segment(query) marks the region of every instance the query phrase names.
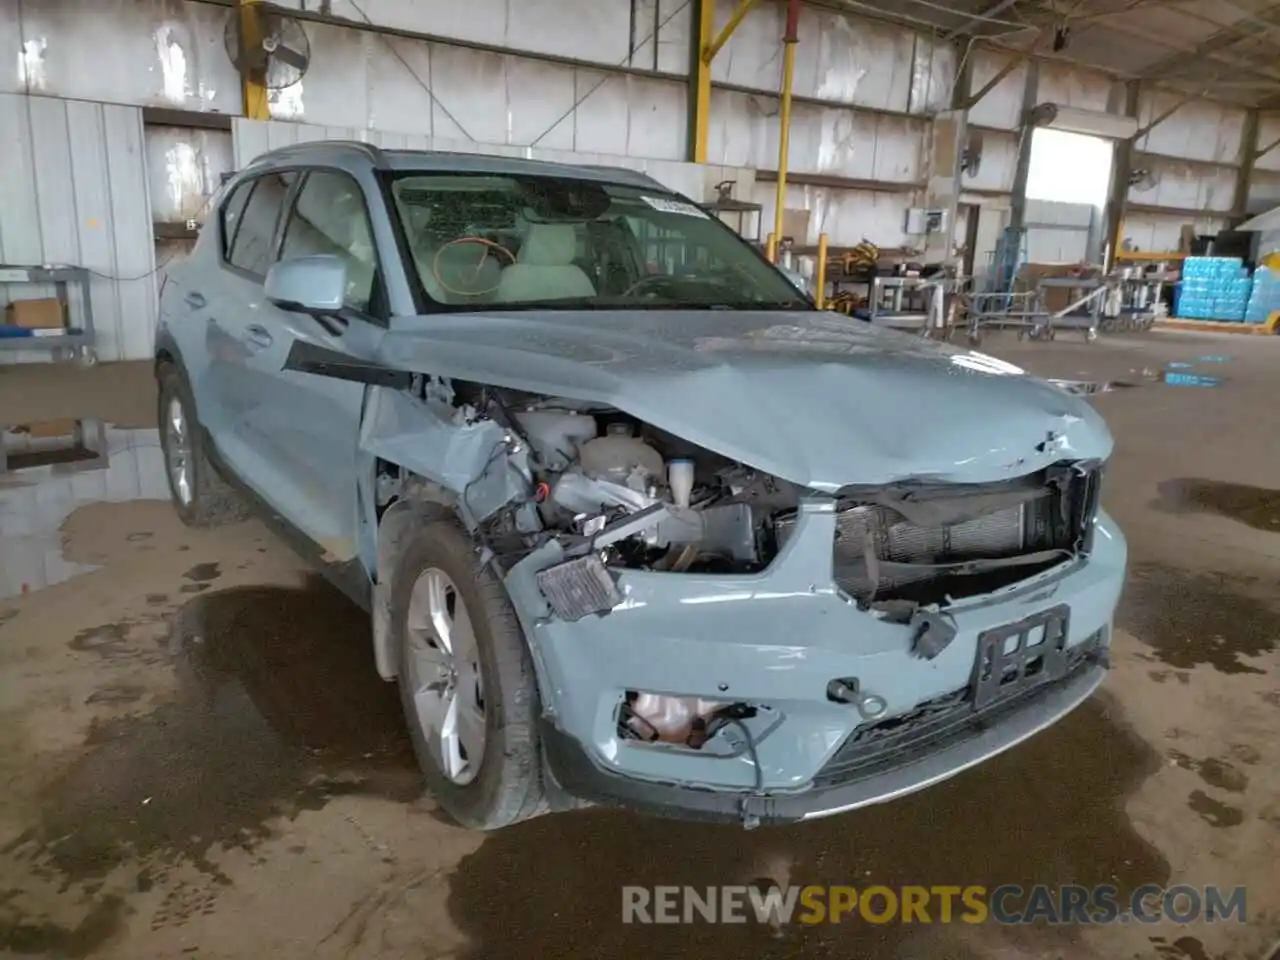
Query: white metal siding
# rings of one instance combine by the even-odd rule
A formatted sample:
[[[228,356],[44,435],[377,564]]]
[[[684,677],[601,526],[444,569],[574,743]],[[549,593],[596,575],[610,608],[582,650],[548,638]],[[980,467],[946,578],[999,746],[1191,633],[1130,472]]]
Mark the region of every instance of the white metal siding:
[[[234,169],[232,137],[229,131],[160,126],[146,126],[144,134],[148,183],[152,214],[156,222],[177,224],[192,219],[203,222],[210,199],[220,186],[222,174]]]
[[[533,149],[499,144],[478,144],[424,136],[420,134],[390,133],[378,130],[320,126],[276,121],[255,121],[238,118],[232,123],[236,166],[240,168],[268,150],[296,143],[333,139],[365,141],[387,149],[433,150],[526,158],[564,163],[614,165],[644,172],[670,188],[700,202],[713,199],[715,183],[730,179],[738,184],[736,194],[745,199],[754,180],[754,171],[742,168],[538,148]]]
[[[241,88],[237,73],[225,52],[223,35],[226,19],[233,11],[215,5],[174,0],[42,0],[22,4],[21,36],[39,67],[31,71],[25,88],[20,82],[14,90],[69,98],[228,113],[240,112]],[[16,4],[9,2],[1,16],[16,26]],[[0,72],[9,80],[14,60],[9,60]],[[4,46],[8,58],[21,45]]]
[[[1246,110],[1208,101],[1191,101],[1180,106],[1174,113],[1136,141],[1136,149],[1188,159],[1234,164],[1238,162],[1246,115]],[[1139,125],[1144,126],[1177,103],[1181,95],[1165,91],[1144,92],[1140,100]]]
[[[1233,203],[1236,175],[1234,169],[1151,157],[1139,158],[1138,163],[1151,171],[1156,181],[1153,186],[1137,185],[1128,190],[1128,202],[1176,208],[1229,212]]]
[[[66,264],[83,266],[103,274],[92,279],[91,291],[101,359],[136,359],[149,357],[157,307],[153,234],[145,170],[141,110],[137,108],[7,94],[0,96],[0,142],[7,146],[0,154],[0,262],[19,265]],[[0,287],[5,299],[44,295],[26,286]]]
[[[456,149],[488,152],[532,148],[539,157],[633,159],[672,185],[703,199],[710,178],[687,166],[689,48],[694,7],[685,0],[402,0],[283,0],[283,6],[330,12],[339,24],[302,23],[312,45],[312,65],[301,83],[271,96],[273,118],[309,125],[274,139],[322,136],[325,130],[376,131],[387,143],[413,136]],[[0,68],[0,91],[238,114],[241,108],[239,80],[223,49],[223,30],[234,9],[192,0],[27,0],[20,24],[15,3],[0,3],[0,48],[19,53],[23,68]],[[949,105],[957,51],[936,38],[806,4],[801,15],[791,171],[907,184],[928,179],[928,114]],[[713,64],[715,80],[739,89],[716,89],[713,98],[710,152],[712,164],[740,168],[775,169],[783,18],[781,4],[757,4]],[[1137,148],[1175,158],[1149,160],[1162,177],[1156,188],[1131,194],[1133,202],[1224,212],[1231,203],[1233,172],[1223,167],[1193,168],[1183,160],[1230,164],[1239,160],[1244,111],[1208,101],[1185,105],[1143,137]],[[883,245],[919,241],[901,234],[906,209],[922,201],[917,193],[794,185],[785,202],[808,210],[814,231],[825,225],[834,244],[869,238]],[[1115,91],[1109,78],[1064,63],[1042,61],[1039,98],[1089,110],[1104,109]],[[1025,64],[1020,64],[971,111],[970,123],[1014,132],[1020,120]],[[961,185],[970,190],[1007,191],[1012,184],[1017,135],[988,133],[981,171]],[[174,193],[159,137],[149,141],[151,193],[159,220],[184,212],[198,191],[185,187]],[[980,87],[999,70],[1009,53],[972,49],[973,87]],[[1153,89],[1142,97],[1140,123],[1148,122],[1174,102],[1175,95]],[[1280,168],[1280,148],[1261,159],[1255,203],[1277,191],[1264,178]],[[357,25],[406,30],[439,38],[428,42],[350,28]],[[770,185],[740,190],[764,203],[766,230],[774,199]],[[1156,214],[1148,234],[1163,236],[1180,214]],[[1280,117],[1262,121],[1261,143],[1280,137]],[[717,25],[727,22],[737,0],[715,0]],[[606,73],[604,66],[643,69],[645,76]],[[574,58],[578,65],[539,60],[549,56]],[[66,225],[50,224],[50,236],[66,235]]]
[[[1127,214],[1123,226],[1124,239],[1132,242],[1135,249],[1143,251],[1165,252],[1178,250],[1183,225],[1192,224],[1197,234],[1212,234],[1225,227],[1227,223],[1226,219],[1211,217],[1190,218],[1184,215],[1152,213]]]
[[[1026,213],[1027,227],[1027,258],[1032,263],[1072,263],[1085,261],[1088,257],[1092,231],[1100,213],[1091,205],[1039,200],[1028,200]]]

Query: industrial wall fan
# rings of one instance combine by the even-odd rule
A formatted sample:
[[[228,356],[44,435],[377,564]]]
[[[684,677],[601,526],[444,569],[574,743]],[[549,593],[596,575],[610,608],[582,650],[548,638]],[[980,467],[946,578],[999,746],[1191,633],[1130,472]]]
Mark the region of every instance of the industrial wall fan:
[[[249,3],[229,12],[224,31],[224,43],[227,55],[242,75],[261,84],[271,90],[282,90],[299,82],[308,69],[311,56],[309,40],[300,22],[295,18],[277,10],[267,3]]]
[[[1158,185],[1159,179],[1156,173],[1149,168],[1137,168],[1130,172],[1128,182],[1130,187],[1139,192],[1149,191]]]

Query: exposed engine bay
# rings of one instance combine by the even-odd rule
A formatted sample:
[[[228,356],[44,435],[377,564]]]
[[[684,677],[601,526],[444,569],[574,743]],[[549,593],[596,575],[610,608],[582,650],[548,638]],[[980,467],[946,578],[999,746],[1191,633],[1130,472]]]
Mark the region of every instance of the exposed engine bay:
[[[537,574],[538,586],[556,617],[569,622],[608,613],[624,601],[617,579],[626,570],[679,574],[742,575],[762,572],[786,545],[796,526],[802,502],[820,498],[835,511],[833,578],[850,603],[889,622],[919,624],[923,636],[927,617],[955,601],[1011,585],[1087,551],[1098,500],[1099,464],[1089,461],[1065,462],[1014,480],[983,484],[902,483],[888,486],[846,487],[834,496],[806,489],[690,443],[612,407],[454,382],[463,388],[450,398],[456,423],[496,423],[504,429],[477,482],[494,473],[507,477],[507,489],[523,492],[474,515],[475,531],[504,568],[554,539],[564,559]],[[717,729],[755,714],[752,705],[630,691],[621,706],[618,729],[627,737],[699,747]],[[919,643],[917,654],[931,659],[950,639],[944,635],[934,651]],[[470,487],[462,498],[470,508]]]
[[[821,496],[833,500],[837,517],[833,556],[837,583],[858,606],[892,616],[905,606],[942,605],[1013,583],[1086,550],[1098,502],[1099,464],[1092,461],[1063,462],[1024,477],[989,484],[950,484],[909,481],[887,486],[842,488],[835,497],[809,490],[704,449],[613,408],[479,387],[483,395],[460,409],[462,416],[483,417],[482,409],[508,429],[514,452],[529,452],[521,461],[530,491],[522,503],[513,501],[486,519],[481,532],[499,555],[514,559],[554,537],[563,545],[569,562],[580,560],[578,574],[591,569],[606,593],[608,569],[682,573],[749,574],[763,570],[788,543],[802,500]],[[550,593],[548,598],[558,614],[571,621],[596,611]]]

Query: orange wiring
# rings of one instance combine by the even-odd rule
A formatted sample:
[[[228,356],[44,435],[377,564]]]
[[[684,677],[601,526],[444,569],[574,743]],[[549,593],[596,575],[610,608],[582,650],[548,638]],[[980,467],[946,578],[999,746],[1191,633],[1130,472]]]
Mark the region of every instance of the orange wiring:
[[[472,243],[499,251],[506,256],[512,265],[516,262],[515,256],[505,247],[500,244],[479,236],[469,236],[454,239],[442,245],[433,257],[432,270],[435,279],[446,292],[459,296],[470,297],[481,296],[497,290],[498,284],[484,290],[465,291],[454,288],[444,281],[441,275],[439,260],[444,251],[455,244]],[[472,279],[478,278],[488,251],[486,248],[477,262]]]

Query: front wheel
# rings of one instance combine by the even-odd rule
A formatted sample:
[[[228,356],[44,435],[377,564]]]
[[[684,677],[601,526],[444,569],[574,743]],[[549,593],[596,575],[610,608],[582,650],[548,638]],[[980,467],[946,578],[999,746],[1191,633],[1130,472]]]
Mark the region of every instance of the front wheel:
[[[195,417],[195,404],[185,378],[178,368],[168,362],[158,368],[158,421],[161,447],[173,505],[181,520],[190,527],[206,527],[241,519],[247,515],[245,503],[210,463],[205,446],[206,441]]]
[[[457,525],[446,520],[425,522],[403,550],[393,572],[390,627],[399,647],[398,680],[401,700],[414,749],[428,786],[443,810],[465,827],[490,831],[526,819],[543,811],[542,773],[536,732],[539,709],[537,683],[522,631],[501,581],[479,561],[474,545]]]

